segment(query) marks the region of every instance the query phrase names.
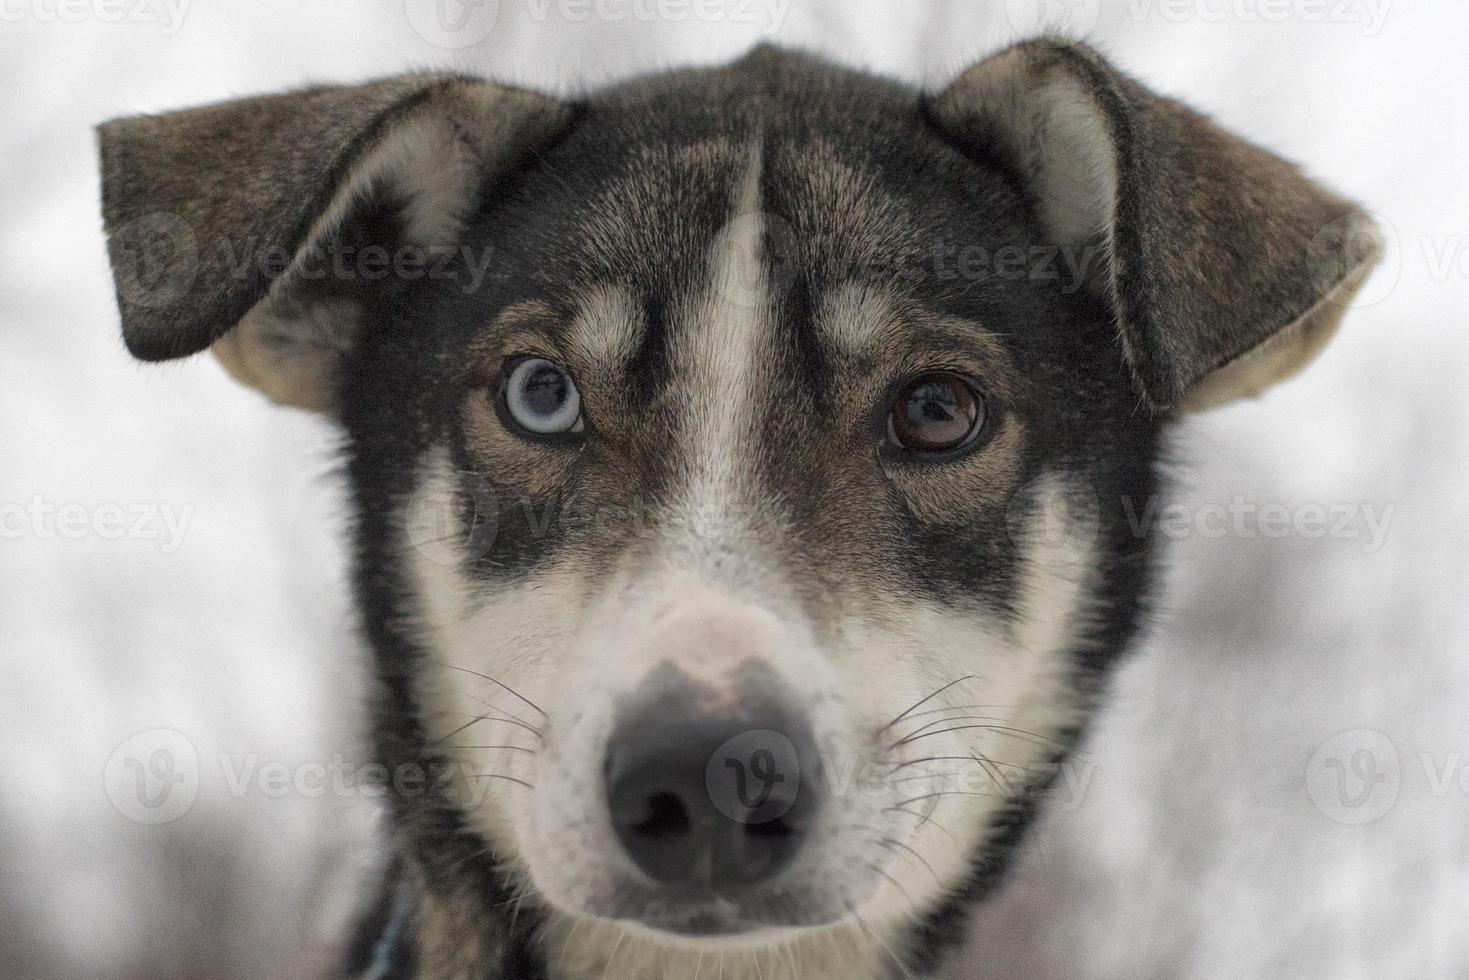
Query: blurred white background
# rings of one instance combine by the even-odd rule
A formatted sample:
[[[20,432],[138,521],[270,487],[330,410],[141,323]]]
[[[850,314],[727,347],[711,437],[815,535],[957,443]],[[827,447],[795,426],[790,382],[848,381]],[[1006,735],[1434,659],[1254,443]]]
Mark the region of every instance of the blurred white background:
[[[208,3],[186,0],[0,0],[0,643],[0,973],[7,977],[292,977],[322,968],[372,853],[370,806],[329,790],[235,788],[246,767],[359,759],[359,657],[347,602],[333,431],[309,416],[268,406],[205,357],[164,367],[133,364],[122,350],[99,224],[92,125],[107,118],[328,80],[350,81],[415,67],[456,67],[568,93],[646,69],[732,58],[763,36],[935,86],[1005,43],[1046,26],[1089,39],[1151,85],[1184,98],[1371,207],[1389,237],[1389,256],[1320,363],[1267,398],[1190,422],[1180,445],[1180,496],[1196,513],[1204,502],[1357,509],[1356,534],[1177,532],[1164,610],[1085,752],[1084,785],[1059,796],[1003,894],[978,914],[963,977],[1465,977],[1469,970],[1469,573],[1469,335],[1469,240],[1467,8],[1402,0],[1072,0],[1066,2],[783,0],[446,0],[462,29],[443,30],[435,0]],[[181,737],[198,765],[173,775],[180,792],[158,811],[127,804],[127,750]],[[1375,540],[1363,520],[1366,506],[1387,525]]]

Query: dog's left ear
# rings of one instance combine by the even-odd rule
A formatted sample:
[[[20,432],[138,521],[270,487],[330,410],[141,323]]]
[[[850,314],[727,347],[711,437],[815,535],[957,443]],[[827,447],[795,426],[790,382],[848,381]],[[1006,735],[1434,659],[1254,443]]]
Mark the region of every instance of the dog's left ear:
[[[1302,369],[1331,337],[1347,303],[1366,279],[1382,248],[1373,225],[1353,204],[1306,179],[1294,166],[1224,131],[1178,102],[1155,95],[1083,45],[1047,40],[1019,44],[974,66],[930,102],[931,118],[958,143],[977,153],[996,155],[1025,185],[1044,230],[1062,247],[1099,250],[1104,264],[1097,285],[1116,319],[1124,354],[1148,403],[1155,411],[1198,410],[1254,394]]]
[[[449,252],[458,255],[462,222],[477,209],[484,188],[566,129],[574,113],[569,106],[539,94],[467,76],[424,72],[355,85],[318,87],[151,116],[117,119],[99,126],[103,210],[126,347],[144,361],[183,357],[210,347],[234,376],[280,402],[328,412],[335,408],[339,361],[373,313],[369,282],[424,275]]]

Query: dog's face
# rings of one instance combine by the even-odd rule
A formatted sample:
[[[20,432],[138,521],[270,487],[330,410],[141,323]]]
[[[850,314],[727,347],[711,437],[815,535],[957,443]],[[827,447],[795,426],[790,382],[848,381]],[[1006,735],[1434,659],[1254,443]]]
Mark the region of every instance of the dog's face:
[[[1008,793],[993,787],[990,769],[1016,788],[1063,744],[1087,693],[1076,680],[1099,586],[1141,543],[1098,541],[1097,527],[1066,526],[1058,494],[1147,495],[1153,436],[1096,301],[1051,281],[961,272],[945,255],[1011,249],[1031,259],[1047,246],[1009,179],[942,142],[909,107],[880,87],[864,107],[833,120],[787,96],[721,116],[650,123],[643,102],[597,104],[470,236],[504,259],[491,285],[468,300],[429,289],[404,294],[401,330],[365,344],[343,393],[358,454],[402,473],[400,548],[420,643],[433,654],[414,677],[430,740],[467,772],[504,774],[470,817],[557,907],[697,936],[830,923],[876,903],[895,914],[961,873],[968,856],[940,828],[971,844]]]
[[[997,817],[1069,747],[1134,624],[1145,584],[1148,538],[1128,521],[1152,491],[1160,427],[1179,407],[1248,394],[1296,369],[1321,343],[1372,256],[1370,230],[1286,166],[1138,87],[1080,48],[1033,44],[982,63],[938,98],[768,50],[725,70],[654,77],[568,107],[485,83],[417,77],[118,124],[103,132],[115,259],[126,254],[128,221],[156,230],[159,211],[181,216],[194,235],[290,240],[273,285],[211,282],[207,253],[177,297],[139,296],[118,275],[129,341],[142,356],[175,356],[211,343],[232,371],[281,400],[333,411],[349,433],[365,623],[384,661],[384,753],[449,764],[432,803],[557,913],[629,923],[672,944],[751,944],[781,931],[920,919],[986,859]],[[196,160],[202,137],[280,147],[271,169],[201,188],[136,189],[142,171]],[[360,262],[370,248],[425,253],[424,274],[367,277]],[[265,119],[263,136],[241,139],[231,109]],[[280,217],[239,214],[268,188]]]

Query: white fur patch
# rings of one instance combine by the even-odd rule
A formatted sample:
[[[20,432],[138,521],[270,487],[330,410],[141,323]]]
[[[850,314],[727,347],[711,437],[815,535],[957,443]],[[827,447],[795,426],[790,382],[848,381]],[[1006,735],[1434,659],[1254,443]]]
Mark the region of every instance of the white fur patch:
[[[711,252],[710,281],[703,294],[687,310],[673,345],[672,362],[689,397],[679,439],[689,470],[681,503],[688,525],[700,536],[700,548],[711,554],[720,536],[740,533],[751,499],[747,470],[762,389],[762,369],[768,362],[772,328],[772,309],[762,238],[765,228],[760,189],[763,160],[758,143],[753,145],[732,211]]]
[[[892,327],[894,314],[891,297],[886,290],[861,283],[847,283],[829,291],[824,298],[817,326],[823,339],[832,350],[859,357],[870,353]]]
[[[580,297],[577,314],[568,331],[567,343],[584,360],[595,365],[599,371],[615,377],[621,372],[635,354],[645,318],[634,297],[624,288],[608,285],[588,291]]]
[[[1060,68],[1051,68],[1039,77],[1029,52],[1015,48],[990,58],[966,73],[945,96],[952,112],[991,120],[990,130],[1019,171],[1032,182],[1043,223],[1059,245],[1084,245],[1097,235],[1111,236],[1116,204],[1117,168],[1114,145],[1103,114],[1083,85]]]

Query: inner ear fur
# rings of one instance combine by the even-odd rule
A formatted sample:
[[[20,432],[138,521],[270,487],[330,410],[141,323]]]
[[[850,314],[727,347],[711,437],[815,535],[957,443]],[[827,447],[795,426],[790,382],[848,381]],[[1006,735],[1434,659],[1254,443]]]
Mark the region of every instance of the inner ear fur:
[[[1097,286],[1116,318],[1121,347],[1144,399],[1157,412],[1200,410],[1257,393],[1303,368],[1330,339],[1350,299],[1367,278],[1382,249],[1374,225],[1356,206],[1310,180],[1281,158],[1224,131],[1177,101],[1154,94],[1084,45],[1052,39],[1018,44],[972,67],[928,104],[932,120],[958,144],[1000,159],[1026,187],[1036,214],[1055,245],[1101,251]]]
[[[210,346],[233,375],[281,402],[324,411],[332,409],[335,359],[352,344],[360,319],[360,296],[346,283],[322,283],[323,256],[370,204],[392,203],[393,244],[432,249],[457,247],[463,220],[477,207],[484,184],[513,169],[525,155],[555,138],[570,123],[572,109],[545,96],[468,76],[422,72],[351,86],[324,86],[167,113],[116,119],[99,126],[103,211],[125,343],[134,356],[152,361],[188,356]]]

